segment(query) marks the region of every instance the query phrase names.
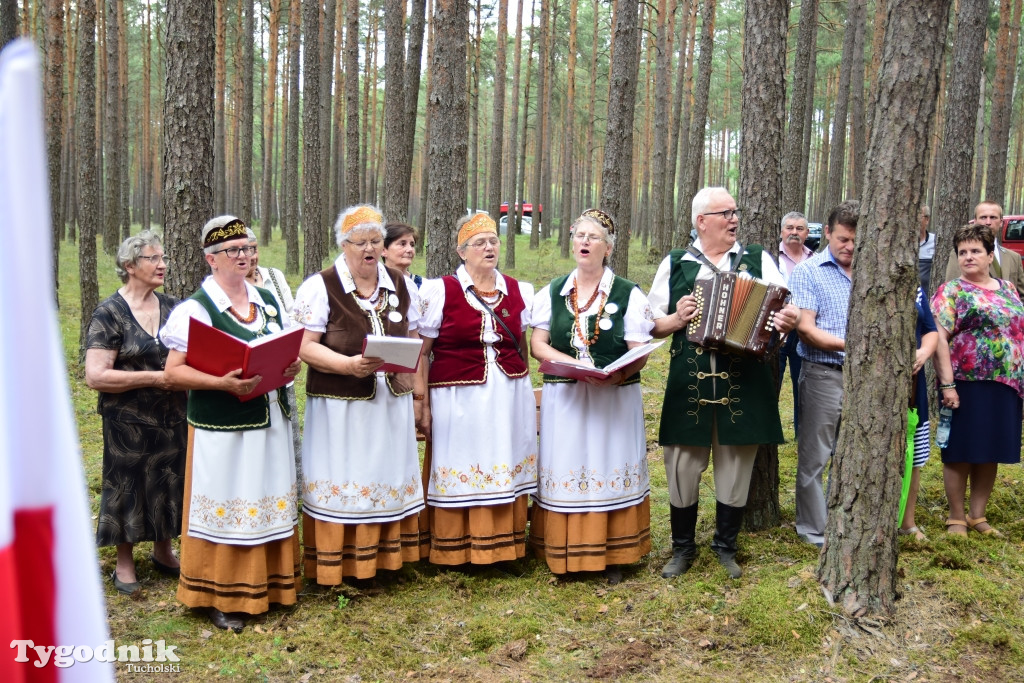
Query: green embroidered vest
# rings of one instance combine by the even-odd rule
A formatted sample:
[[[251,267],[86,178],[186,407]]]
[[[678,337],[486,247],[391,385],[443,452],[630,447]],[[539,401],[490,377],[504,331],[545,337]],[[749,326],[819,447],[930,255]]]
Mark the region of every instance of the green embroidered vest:
[[[638,285],[626,279],[615,276],[602,317],[606,317],[612,321],[612,328],[608,330],[601,330],[596,341],[588,348],[596,367],[602,368],[614,361],[629,350],[624,337],[624,316],[628,305],[631,291]],[[565,275],[552,281],[548,288],[551,298],[551,315],[549,333],[551,346],[557,350],[579,359],[579,350],[572,344],[575,322],[575,317],[569,297],[560,294],[569,276]],[[585,324],[587,329],[583,331],[588,339],[592,337],[599,320],[598,316],[589,316]],[[545,374],[543,378],[544,383],[576,382],[576,380]],[[638,372],[624,380],[623,385],[640,382],[640,373]],[[618,309],[613,313],[607,313],[607,306],[613,302]]]
[[[778,408],[778,393],[769,366],[755,359],[731,353],[708,351],[688,341],[684,328],[673,334],[670,350],[670,365],[662,411],[659,438],[661,445],[712,446],[712,423],[717,420],[718,440],[723,445],[746,445],[782,442],[783,438]],[[670,254],[671,264],[668,315],[674,314],[676,303],[682,296],[692,293],[695,280],[702,264],[696,261],[681,261],[685,250],[673,250]],[[736,267],[737,272],[745,270],[755,277],[761,277],[762,246],[750,245]],[[712,357],[716,364],[713,372]]]
[[[189,394],[187,412],[188,423],[196,428],[219,431],[238,431],[269,428],[270,422],[269,397],[264,395],[243,403],[231,393],[213,390],[191,390]],[[204,289],[200,288],[191,298],[200,303],[209,313],[212,326],[246,342],[256,338],[258,334],[240,325],[227,311],[220,312]],[[255,287],[266,305],[276,309],[276,316],[267,316],[268,320],[283,325],[278,302],[272,293],[260,287]],[[286,418],[291,414],[286,392],[278,391],[278,400]]]

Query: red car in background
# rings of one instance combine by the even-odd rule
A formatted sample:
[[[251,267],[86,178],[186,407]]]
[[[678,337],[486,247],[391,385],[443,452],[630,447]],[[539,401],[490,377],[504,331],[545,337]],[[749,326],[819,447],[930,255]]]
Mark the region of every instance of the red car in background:
[[[522,203],[520,206],[522,211],[522,215],[533,217],[533,203]],[[504,216],[508,214],[509,205],[507,201],[501,204],[499,210],[499,215]],[[541,214],[543,208],[542,205],[538,205],[538,212],[537,217],[539,223]]]
[[[1024,257],[1024,215],[1011,215],[1002,217],[1002,230],[999,239],[1000,245],[1016,252]]]

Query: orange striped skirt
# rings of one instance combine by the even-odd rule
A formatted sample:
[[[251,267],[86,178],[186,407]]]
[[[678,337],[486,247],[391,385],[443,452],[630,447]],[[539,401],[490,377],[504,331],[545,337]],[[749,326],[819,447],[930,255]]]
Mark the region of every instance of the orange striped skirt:
[[[608,566],[634,563],[651,551],[649,497],[641,502],[630,507],[604,512],[561,513],[547,510],[535,504],[531,510],[530,545],[536,556],[545,560],[551,572],[558,574],[583,571],[604,571]]]
[[[299,544],[297,526],[291,537],[258,545],[236,545],[220,544],[189,536],[188,524],[191,493],[194,429],[190,426],[188,430],[188,443],[185,478],[181,543],[180,574],[177,596],[178,600],[190,608],[213,607],[223,612],[239,612],[249,614],[261,614],[267,611],[271,604],[291,605],[296,603],[296,596],[301,587]]]
[[[374,577],[378,570],[397,570],[406,562],[414,562],[426,556],[428,548],[428,535],[420,530],[419,514],[414,513],[400,520],[385,523],[343,524],[322,521],[303,513],[303,561],[306,579],[321,585],[340,585],[344,577],[366,579]]]
[[[429,562],[442,565],[458,565],[468,563],[483,565],[525,557],[528,495],[524,494],[516,498],[514,502],[499,505],[452,508],[429,506],[427,512],[430,528],[430,541]]]

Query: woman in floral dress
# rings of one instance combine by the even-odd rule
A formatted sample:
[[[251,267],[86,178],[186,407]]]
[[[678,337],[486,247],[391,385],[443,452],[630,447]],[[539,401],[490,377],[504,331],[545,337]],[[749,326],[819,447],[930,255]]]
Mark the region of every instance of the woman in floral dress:
[[[948,446],[942,450],[944,482],[950,510],[946,524],[948,533],[966,536],[968,528],[986,535],[1002,535],[986,521],[986,507],[995,482],[998,464],[1011,464],[1020,462],[1024,371],[1024,307],[1012,283],[991,277],[988,269],[993,260],[994,239],[991,229],[984,225],[974,224],[960,227],[953,236],[961,276],[944,284],[934,295],[931,304],[939,334],[936,367],[943,405],[953,409]],[[968,481],[970,485],[969,507],[965,517],[964,500]]]

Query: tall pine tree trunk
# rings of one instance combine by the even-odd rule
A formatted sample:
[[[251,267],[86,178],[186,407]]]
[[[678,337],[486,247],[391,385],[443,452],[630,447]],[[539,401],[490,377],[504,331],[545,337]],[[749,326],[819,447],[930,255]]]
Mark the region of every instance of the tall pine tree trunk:
[[[435,33],[433,51],[430,99],[433,104],[430,114],[429,184],[427,217],[429,240],[427,247],[427,273],[430,278],[452,273],[459,263],[455,241],[455,223],[465,210],[468,136],[467,122],[466,71],[466,45],[469,26],[467,0],[436,0],[433,17]]]
[[[408,183],[402,190],[402,182],[406,177],[403,171],[403,150],[406,139],[404,130],[405,122],[404,70],[406,65],[404,31],[405,0],[385,0],[385,92],[384,113],[385,139],[384,158],[385,162],[384,191],[381,206],[386,220],[404,222],[408,205]]]
[[[305,278],[320,271],[326,256],[325,237],[323,226],[321,193],[322,179],[322,168],[320,136],[321,113],[320,108],[320,0],[304,0],[302,22],[305,39],[303,47],[303,72],[304,76],[303,99],[303,187],[302,222],[304,238],[304,255],[303,274]]]
[[[44,7],[45,14],[44,39],[46,49],[44,90],[46,125],[48,184],[50,196],[54,285],[55,294],[59,288],[59,251],[64,232],[64,213],[61,201],[61,167],[64,138],[64,97],[63,86],[64,50],[64,17],[62,0],[45,0]]]
[[[100,184],[95,163],[97,143],[95,127],[96,121],[96,102],[95,65],[96,53],[95,32],[97,7],[96,0],[79,0],[78,9],[76,100],[75,122],[77,126],[76,135],[77,165],[79,171],[76,175],[77,191],[79,251],[80,304],[83,317],[91,314],[98,304],[96,236],[100,228],[100,215],[98,203]],[[79,341],[79,358],[84,360],[88,325],[81,325]]]
[[[346,161],[345,170],[346,204],[350,206],[360,202],[359,94],[359,0],[348,0],[347,13],[345,71],[346,125]]]
[[[173,259],[173,267],[168,269],[165,289],[170,295],[180,298],[191,295],[199,286],[207,270],[197,230],[213,215],[214,63],[213,6],[204,0],[180,0],[167,5],[166,75],[163,121],[163,186],[164,246]]]
[[[812,72],[808,67],[814,56],[815,49],[814,40],[817,17],[818,0],[803,0],[800,9],[800,19],[797,42],[797,49],[793,65],[793,84],[790,102],[789,121],[785,139],[782,169],[783,176],[781,212],[785,213],[789,211],[804,211],[806,200],[805,186],[803,192],[799,181],[801,164],[803,156],[804,126],[808,106],[813,104],[813,100],[809,100],[807,96],[808,89],[814,91]]]
[[[863,21],[863,9],[866,0],[851,0],[848,4],[838,89],[836,99],[829,169],[824,206],[826,212],[842,201],[844,176],[846,169],[846,148],[847,126],[850,98],[850,85],[856,46],[856,21]]]
[[[984,47],[989,0],[960,0],[956,21],[956,34],[953,47],[953,64],[958,65],[952,70],[945,113],[945,129],[939,157],[936,199],[932,214],[932,229],[936,232],[937,241],[932,267],[934,273],[944,273],[953,248],[952,234],[972,214],[971,195],[975,127],[981,92],[981,82],[978,76],[984,70]],[[933,292],[941,282],[941,278],[932,278]]]
[[[286,270],[290,273],[299,273],[299,250],[298,235],[299,213],[299,192],[298,161],[300,105],[299,88],[300,58],[300,23],[301,19],[300,0],[291,0],[289,14],[289,87],[285,173],[285,195],[287,207],[287,217],[285,222],[286,258]]]
[[[693,197],[698,190],[700,169],[704,151],[705,127],[707,122],[715,22],[716,0],[705,0],[702,16],[702,26],[697,80],[694,87],[693,105],[689,130],[689,138],[683,171],[683,182],[679,200],[681,207],[689,207]],[[680,232],[676,240],[676,244],[688,244],[691,222],[684,220],[679,225]],[[681,215],[685,216],[689,212],[681,211]]]
[[[505,248],[505,267],[510,269],[515,267],[516,251],[516,236],[519,224],[519,205],[521,198],[519,191],[519,178],[523,170],[522,166],[518,161],[519,108],[522,48],[522,28],[524,0],[517,0],[517,16],[514,49],[514,58],[512,96],[512,117],[510,122],[509,163],[508,167],[507,220],[507,230]],[[524,125],[523,138],[523,145],[525,148],[526,134]],[[527,70],[527,84],[529,74]]]
[[[566,107],[564,119],[563,176],[561,206],[561,222],[558,241],[561,247],[560,251],[562,258],[568,258],[570,250],[568,231],[573,219],[573,210],[572,201],[574,188],[573,167],[575,136],[575,80],[577,40],[577,22],[578,0],[570,0],[569,17],[569,27],[568,66],[566,92]]]
[[[491,150],[488,193],[486,199],[488,212],[494,220],[498,221],[503,190],[502,160],[505,156],[502,144],[505,138],[504,120],[505,110],[507,31],[499,30],[497,35],[491,137],[493,144]],[[508,0],[498,0],[498,12],[497,27],[506,27],[508,22]],[[515,150],[513,142],[509,148],[508,157],[514,157]]]
[[[264,150],[263,173],[261,191],[260,233],[260,244],[270,245],[274,223],[273,196],[273,180],[277,91],[278,36],[280,28],[281,0],[271,0],[269,10],[269,56],[267,62],[267,83],[265,93],[264,116],[263,124],[264,130]]]
[[[405,204],[403,211],[408,218],[416,129],[417,127],[422,56],[425,22],[426,0],[412,0],[412,7],[408,32],[408,48],[406,57],[404,79],[404,93],[405,103],[404,107],[403,140],[401,152],[401,179],[398,188],[404,188]],[[423,203],[419,201],[420,211],[423,212]]]
[[[908,226],[907,217],[916,215],[924,195],[929,141],[934,124],[939,72],[949,8],[949,0],[907,0],[889,5],[877,90],[877,99],[854,260],[843,377],[843,419],[831,468],[825,543],[819,562],[818,577],[827,598],[855,618],[870,612],[894,613],[897,596],[897,517],[906,441],[906,415],[911,383],[917,278],[918,234]]]
[[[996,70],[993,84],[988,151],[988,167],[985,185],[985,200],[999,204],[1004,204],[1008,147],[1021,18],[1021,10],[1024,0],[1003,0],[999,5],[999,30],[996,43]]]
[[[783,147],[783,133],[785,122],[786,52],[789,0],[756,0],[747,3],[744,22],[744,44],[741,116],[743,148],[740,158],[740,178],[739,205],[744,208],[741,241],[752,244],[760,244],[777,258],[778,219],[786,212],[782,204],[782,179],[780,165]],[[779,497],[778,446],[771,444],[759,447],[753,471],[744,522],[747,528],[760,529],[778,526],[780,519]],[[778,368],[777,351],[770,354],[766,363],[776,372]]]
[[[254,0],[242,0],[242,31],[239,37],[242,49],[241,72],[241,90],[239,118],[239,145],[240,149],[239,168],[239,190],[238,215],[247,225],[251,225],[254,217],[253,204],[253,136],[254,114],[253,94],[254,22]]]
[[[631,219],[633,151],[633,128],[639,61],[639,0],[619,0],[613,32],[614,57],[611,65],[607,129],[599,206],[613,216],[622,230],[617,233],[616,248],[612,255],[613,270],[622,277],[628,277],[628,257]]]
[[[106,176],[104,180],[105,193],[103,243],[104,251],[108,254],[115,254],[120,241],[121,169],[120,157],[122,146],[119,134],[119,124],[121,120],[120,98],[119,41],[117,18],[117,0],[105,0],[105,44],[107,61],[104,135],[105,161]]]

